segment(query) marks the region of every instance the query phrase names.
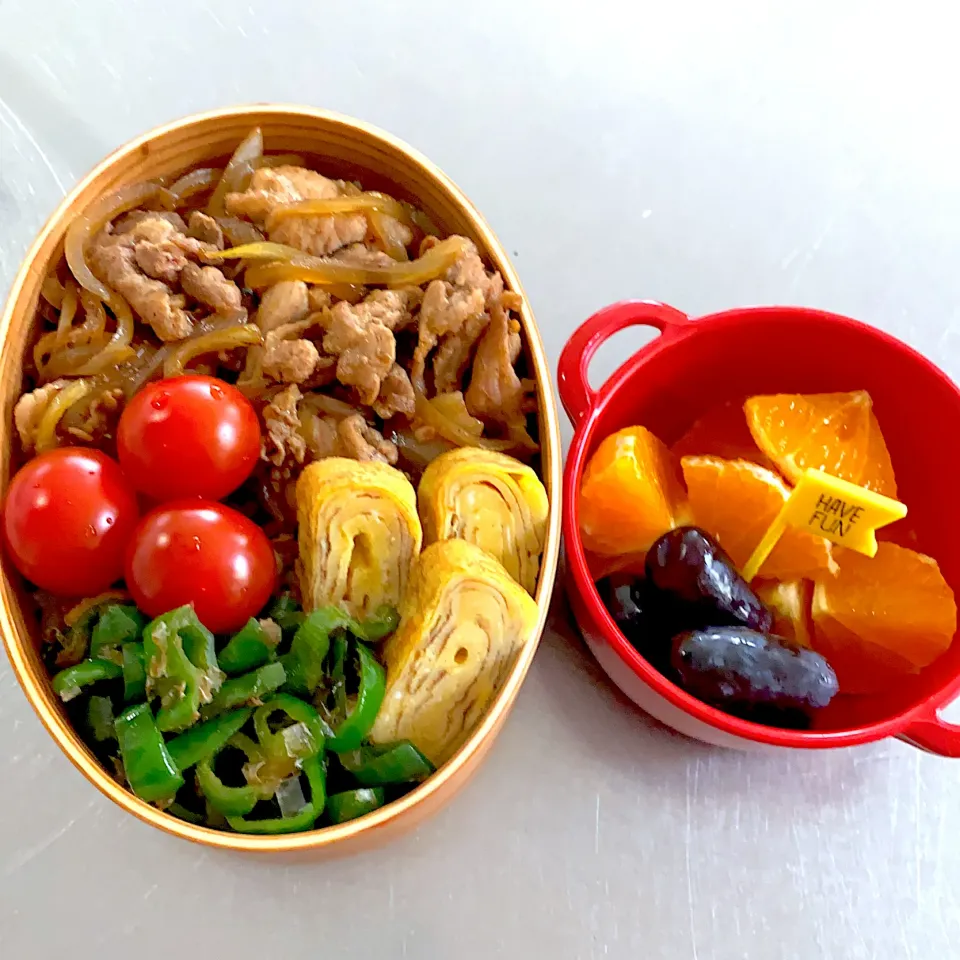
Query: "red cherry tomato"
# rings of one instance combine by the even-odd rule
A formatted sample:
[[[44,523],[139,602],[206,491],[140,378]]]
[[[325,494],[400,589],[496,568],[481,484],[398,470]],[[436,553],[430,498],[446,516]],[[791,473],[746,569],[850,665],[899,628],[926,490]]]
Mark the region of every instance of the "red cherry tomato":
[[[274,588],[277,572],[272,546],[260,527],[233,509],[212,501],[186,500],[158,506],[142,519],[129,545],[125,568],[127,586],[138,607],[150,616],[157,616],[188,603],[193,603],[198,620],[214,633],[224,633],[237,629],[265,606]]]
[[[118,452],[121,465],[135,488],[155,499],[163,501],[195,496],[213,500],[221,499],[236,489],[252,472],[260,453],[260,428],[255,410],[239,390],[223,381],[208,376],[190,375],[150,383],[132,397],[122,414],[118,428]]]
[[[71,597],[93,596],[109,588],[123,574],[124,554],[137,522],[139,512],[135,494],[115,461],[97,450],[81,448],[59,448],[40,455],[28,462],[12,479],[3,508],[3,533],[7,551],[17,569],[34,584],[56,595]]]

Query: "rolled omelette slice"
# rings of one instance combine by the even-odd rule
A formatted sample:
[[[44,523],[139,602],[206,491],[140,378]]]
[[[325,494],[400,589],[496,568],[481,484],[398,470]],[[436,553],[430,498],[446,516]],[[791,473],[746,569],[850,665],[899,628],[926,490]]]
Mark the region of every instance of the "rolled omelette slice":
[[[507,574],[503,566],[478,547],[462,540],[447,540],[428,546],[422,553],[411,589],[402,604],[399,629],[386,643],[383,654],[387,669],[387,690],[370,736],[374,742],[385,743],[400,739],[410,739],[437,767],[446,761],[466,739],[487,708],[506,677],[520,648],[531,639],[539,615],[536,602]]]
[[[380,462],[360,462],[342,458],[328,458],[308,465],[299,477],[296,490],[299,530],[300,583],[304,609],[311,611],[333,604],[359,620],[370,618],[383,604],[398,608],[408,588],[422,542],[422,532],[416,508],[416,491],[400,471]]]
[[[423,473],[418,490],[418,503],[426,544],[451,539],[461,539],[479,546],[502,564],[509,574],[531,594],[535,591],[546,533],[549,502],[545,488],[533,469],[506,455],[477,448],[464,447],[442,454],[431,462]]]

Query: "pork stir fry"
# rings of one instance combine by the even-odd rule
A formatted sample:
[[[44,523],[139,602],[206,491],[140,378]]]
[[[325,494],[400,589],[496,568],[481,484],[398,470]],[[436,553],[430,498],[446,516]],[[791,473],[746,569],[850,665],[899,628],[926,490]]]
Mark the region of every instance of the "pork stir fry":
[[[15,423],[26,454],[62,445],[92,445],[112,453],[117,422],[126,401],[148,381],[190,372],[211,374],[236,384],[258,410],[263,438],[257,498],[278,525],[290,526],[293,483],[306,464],[332,456],[394,464],[415,478],[436,455],[459,446],[479,446],[529,460],[536,453],[534,383],[524,377],[518,295],[505,290],[501,274],[488,269],[471,240],[460,236],[439,237],[425,216],[411,205],[311,169],[302,157],[264,155],[259,130],[254,130],[224,167],[190,170],[177,179],[137,184],[99,202],[72,225],[65,243],[65,257],[43,286],[42,329],[26,373],[28,388],[15,408]]]

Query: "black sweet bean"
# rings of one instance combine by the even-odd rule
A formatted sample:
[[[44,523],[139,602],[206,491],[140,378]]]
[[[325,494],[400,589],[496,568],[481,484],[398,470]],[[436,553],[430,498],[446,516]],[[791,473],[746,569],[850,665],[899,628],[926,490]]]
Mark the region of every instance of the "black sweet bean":
[[[797,646],[785,639],[741,627],[714,627],[679,634],[672,640],[671,665],[680,687],[699,699],[727,711],[772,723],[779,712],[807,714],[827,705],[838,692],[837,678],[829,663],[815,651]]]
[[[694,527],[681,527],[666,533],[655,542],[647,554],[646,563],[647,579],[660,590],[669,594],[687,608],[685,616],[689,624],[678,629],[692,629],[698,626],[742,625],[763,632],[769,631],[772,625],[772,615],[741,576],[730,558],[715,540],[703,531]]]
[[[604,603],[623,635],[640,653],[660,670],[666,670],[669,666],[670,640],[675,633],[684,628],[678,625],[675,609],[668,596],[659,591],[646,580],[627,574],[614,574],[596,585]]]

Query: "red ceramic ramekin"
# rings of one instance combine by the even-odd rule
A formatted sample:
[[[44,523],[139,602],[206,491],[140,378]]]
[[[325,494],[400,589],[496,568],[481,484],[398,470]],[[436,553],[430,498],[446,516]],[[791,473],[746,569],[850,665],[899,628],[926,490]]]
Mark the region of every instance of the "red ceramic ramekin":
[[[960,756],[960,726],[942,721],[938,712],[960,693],[960,643],[955,642],[939,659],[886,695],[837,697],[817,718],[816,730],[799,731],[763,726],[732,717],[689,696],[646,662],[622,635],[602,603],[589,572],[579,534],[579,489],[586,460],[604,437],[625,426],[643,424],[670,445],[697,419],[714,405],[758,394],[869,390],[892,457],[901,500],[908,504],[918,549],[936,558],[948,583],[960,588],[960,390],[941,370],[899,340],[857,321],[816,310],[782,307],[737,309],[692,320],[669,305],[633,300],[608,306],[586,321],[567,342],[559,362],[559,394],[576,431],[565,466],[563,531],[566,549],[568,592],[578,624],[597,661],[628,697],[660,721],[691,737],[722,746],[818,748],[851,746],[893,735],[924,750],[946,756]],[[597,392],[590,388],[586,371],[597,348],[612,335],[630,326],[655,326],[661,335],[628,359]]]

